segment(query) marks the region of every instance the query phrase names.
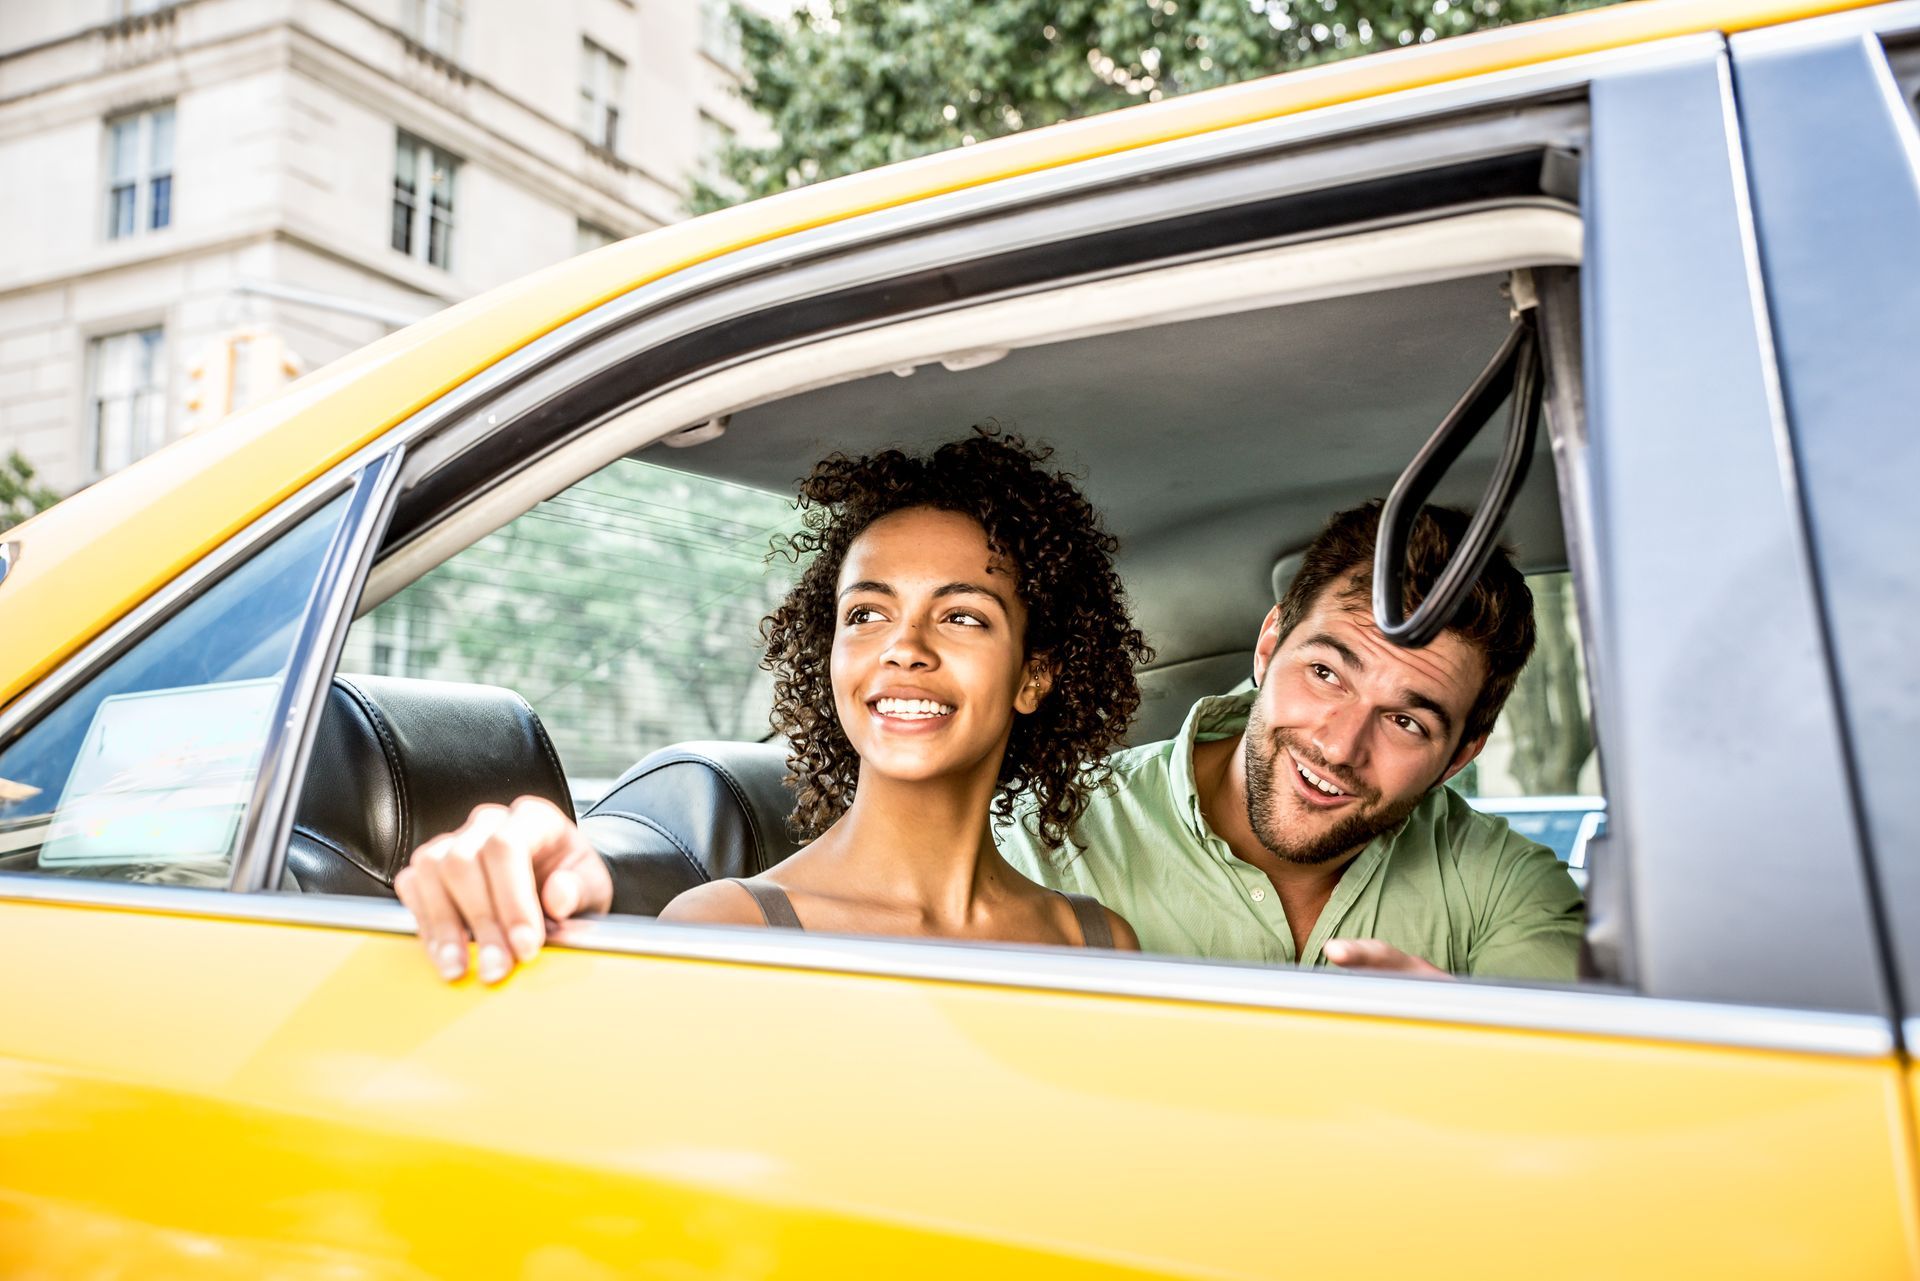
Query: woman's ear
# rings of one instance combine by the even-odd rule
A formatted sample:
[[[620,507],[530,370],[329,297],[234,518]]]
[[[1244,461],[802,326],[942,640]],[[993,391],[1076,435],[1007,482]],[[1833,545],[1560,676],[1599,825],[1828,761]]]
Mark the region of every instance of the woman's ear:
[[[1016,711],[1022,714],[1033,714],[1051,690],[1053,680],[1051,667],[1045,655],[1032,655],[1023,666],[1022,682],[1016,694],[1014,705]]]

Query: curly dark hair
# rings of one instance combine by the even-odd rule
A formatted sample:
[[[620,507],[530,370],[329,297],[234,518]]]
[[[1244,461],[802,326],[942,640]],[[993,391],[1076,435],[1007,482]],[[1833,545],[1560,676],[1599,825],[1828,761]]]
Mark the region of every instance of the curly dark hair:
[[[855,459],[837,453],[819,462],[799,487],[804,529],[782,542],[793,557],[814,556],[784,601],[760,626],[767,648],[762,666],[775,674],[773,726],[789,740],[789,780],[799,797],[792,823],[803,839],[817,836],[848,809],[856,786],[859,760],[836,715],[830,672],[839,573],[852,542],[875,521],[894,512],[923,507],[967,515],[981,524],[991,551],[1014,566],[1016,590],[1027,611],[1026,656],[1044,655],[1052,686],[1035,713],[1016,718],[993,803],[994,815],[1010,821],[1017,799],[1031,792],[1038,836],[1049,846],[1058,847],[1109,774],[1104,757],[1115,748],[1141,701],[1133,667],[1152,658],[1141,632],[1132,625],[1112,557],[1118,545],[1070,477],[1042,467],[1053,455],[989,424],[920,458],[892,449]]]

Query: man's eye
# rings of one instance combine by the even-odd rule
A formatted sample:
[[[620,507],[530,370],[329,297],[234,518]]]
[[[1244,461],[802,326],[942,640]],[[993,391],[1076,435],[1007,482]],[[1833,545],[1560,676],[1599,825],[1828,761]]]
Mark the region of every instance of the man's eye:
[[[1335,683],[1337,678],[1334,672],[1324,664],[1316,663],[1311,663],[1308,668],[1314,677],[1327,683]]]
[[[1403,714],[1393,716],[1393,722],[1403,730],[1420,737],[1427,737],[1426,727],[1416,719]]]

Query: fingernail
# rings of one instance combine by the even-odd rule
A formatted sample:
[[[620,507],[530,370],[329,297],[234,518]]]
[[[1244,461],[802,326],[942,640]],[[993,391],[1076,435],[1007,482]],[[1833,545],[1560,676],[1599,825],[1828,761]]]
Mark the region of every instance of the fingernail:
[[[495,944],[489,944],[482,947],[479,954],[479,975],[483,982],[491,984],[497,982],[505,977],[509,969],[509,959],[504,949]]]
[[[540,934],[529,924],[522,923],[511,928],[509,932],[509,940],[515,955],[522,960],[528,960],[536,953],[540,945]]]
[[[453,980],[460,978],[465,970],[466,949],[463,945],[450,942],[439,945],[434,953],[437,966],[444,979]]]

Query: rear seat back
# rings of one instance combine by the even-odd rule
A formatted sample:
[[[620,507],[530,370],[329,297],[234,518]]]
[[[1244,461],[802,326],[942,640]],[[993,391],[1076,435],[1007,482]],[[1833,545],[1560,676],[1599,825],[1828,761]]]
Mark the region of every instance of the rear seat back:
[[[615,881],[614,911],[627,914],[656,915],[676,894],[710,880],[757,875],[793,853],[799,846],[787,822],[795,803],[783,780],[787,772],[784,745],[719,741],[680,742],[652,753],[627,772],[581,819],[582,833],[609,864]]]
[[[299,890],[393,898],[392,881],[420,842],[461,825],[476,804],[506,803],[524,794],[540,795],[571,814],[568,786],[555,748],[533,710],[518,694],[503,688],[404,678],[336,675],[322,715],[290,842],[287,868]]]

